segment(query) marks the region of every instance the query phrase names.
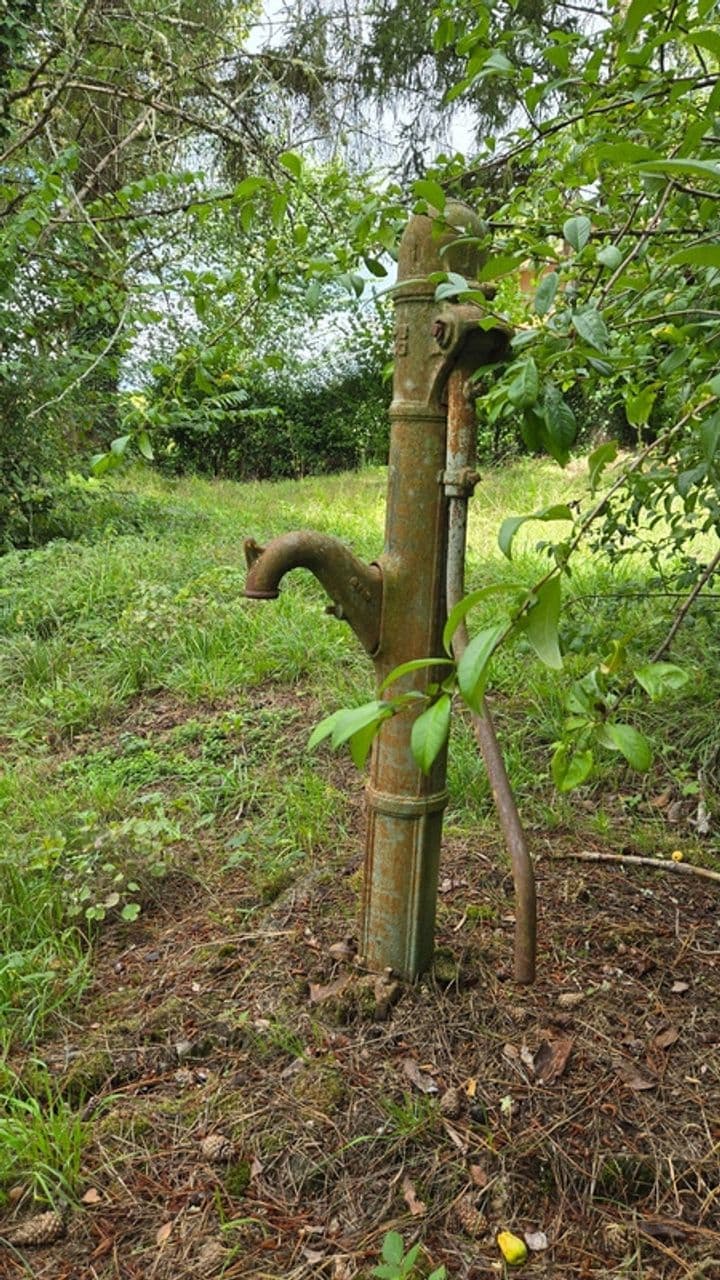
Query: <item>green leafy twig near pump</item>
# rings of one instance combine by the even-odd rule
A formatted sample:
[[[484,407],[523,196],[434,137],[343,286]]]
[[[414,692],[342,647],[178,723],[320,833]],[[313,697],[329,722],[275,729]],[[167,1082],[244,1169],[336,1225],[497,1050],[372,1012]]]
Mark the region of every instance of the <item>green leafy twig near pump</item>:
[[[316,726],[309,740],[310,750],[329,737],[335,749],[347,743],[356,767],[363,767],[375,737],[387,719],[422,701],[428,704],[414,722],[410,746],[418,766],[427,773],[448,739],[453,694],[457,691],[470,710],[479,711],[491,671],[491,661],[500,646],[523,634],[543,663],[555,671],[563,666],[559,642],[559,623],[562,601],[562,580],[573,552],[578,548],[591,524],[602,514],[609,499],[662,441],[658,438],[636,455],[582,520],[568,504],[554,505],[527,515],[508,517],[501,526],[498,539],[501,550],[511,560],[514,536],[527,521],[567,521],[575,525],[570,539],[548,548],[554,563],[529,591],[514,584],[494,584],[470,593],[450,612],[442,638],[447,655],[452,654],[452,636],[471,610],[495,596],[512,596],[511,610],[474,636],[457,664],[451,656],[423,658],[401,664],[388,675],[379,691],[381,695],[402,678],[424,668],[448,668],[445,678],[429,684],[426,693],[412,691],[374,700],[359,707],[339,709]],[[625,645],[618,639],[605,659],[572,685],[565,700],[566,715],[561,739],[555,742],[550,773],[557,788],[566,793],[589,779],[599,747],[620,754],[634,768],[644,772],[652,764],[652,747],[636,727],[617,720],[614,713],[634,685],[640,686],[653,701],[688,684],[689,674],[672,662],[652,660],[628,671]],[[618,456],[615,442],[605,442],[591,454],[588,463],[591,492],[595,492],[603,471]],[[662,433],[665,441],[680,431],[687,421],[717,399],[714,394],[686,413],[680,421]],[[701,584],[706,581],[720,560],[719,554],[706,569]],[[681,622],[687,611],[687,600],[677,612]],[[658,659],[667,647],[667,642],[657,652]]]

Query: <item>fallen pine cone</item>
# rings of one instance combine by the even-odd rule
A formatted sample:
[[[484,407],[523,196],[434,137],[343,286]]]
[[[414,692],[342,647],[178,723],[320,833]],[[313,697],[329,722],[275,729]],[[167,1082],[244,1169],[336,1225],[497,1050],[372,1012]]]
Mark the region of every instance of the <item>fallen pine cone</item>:
[[[441,1114],[448,1119],[457,1119],[461,1114],[463,1107],[463,1098],[460,1090],[454,1087],[449,1087],[443,1094],[440,1100],[439,1106]]]
[[[483,1233],[487,1227],[487,1220],[484,1214],[477,1208],[474,1196],[470,1194],[465,1194],[456,1202],[455,1211],[458,1222],[467,1235],[475,1237]]]
[[[17,1246],[40,1246],[52,1244],[64,1234],[67,1222],[67,1212],[51,1210],[27,1219],[5,1234],[5,1239],[10,1243]]]
[[[201,1152],[203,1157],[211,1163],[226,1163],[231,1161],[235,1153],[234,1144],[222,1134],[214,1133],[206,1136],[201,1143]]]

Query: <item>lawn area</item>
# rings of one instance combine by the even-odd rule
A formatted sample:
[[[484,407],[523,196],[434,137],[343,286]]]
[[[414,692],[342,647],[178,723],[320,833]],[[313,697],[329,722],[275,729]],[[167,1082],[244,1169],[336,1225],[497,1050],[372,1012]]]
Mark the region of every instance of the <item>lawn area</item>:
[[[694,677],[687,690],[654,703],[633,694],[627,712],[655,746],[651,770],[636,774],[609,752],[588,784],[566,796],[555,792],[548,771],[568,688],[621,639],[639,662],[662,641],[676,606],[636,560],[611,565],[584,553],[574,567],[560,631],[566,668],[549,672],[522,641],[498,655],[489,692],[539,871],[541,922],[538,985],[520,992],[508,980],[512,942],[512,886],[472,733],[460,711],[453,726],[436,973],[413,989],[357,977],[351,962],[362,861],[362,779],[344,756],[306,752],[309,733],[322,715],[372,696],[372,668],[348,628],[324,614],[324,593],[310,574],[294,573],[273,604],[244,600],[242,541],[305,527],[339,535],[368,560],[382,551],[386,473],[380,470],[272,484],[165,480],[146,469],[125,478],[90,536],[0,558],[0,1044],[5,1116],[0,1118],[0,1190],[10,1222],[24,1222],[41,1202],[58,1208],[43,1249],[17,1242],[0,1255],[0,1275],[62,1279],[208,1276],[369,1278],[389,1230],[424,1243],[418,1276],[445,1265],[449,1280],[497,1275],[497,1230],[545,1232],[550,1246],[532,1255],[522,1275],[589,1278],[720,1276],[720,985],[717,886],[699,878],[556,859],[552,855],[588,850],[659,856],[720,869],[718,827],[697,834],[698,802],[717,812],[720,753],[717,599],[698,602],[671,653]],[[509,563],[496,544],[501,519],[585,495],[585,473],[527,459],[486,475],[472,505],[467,588],[510,579],[529,588],[547,563],[537,540],[559,536],[562,525],[524,525]]]

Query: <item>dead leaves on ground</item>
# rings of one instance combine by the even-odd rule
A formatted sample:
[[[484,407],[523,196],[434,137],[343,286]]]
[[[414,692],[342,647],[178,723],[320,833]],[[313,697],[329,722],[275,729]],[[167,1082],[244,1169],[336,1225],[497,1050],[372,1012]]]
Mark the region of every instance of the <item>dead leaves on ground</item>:
[[[427,1206],[423,1201],[418,1198],[414,1185],[409,1176],[405,1176],[402,1183],[402,1190],[403,1198],[412,1216],[417,1217],[424,1216],[427,1211]]]
[[[536,1078],[543,1084],[551,1084],[564,1073],[573,1047],[573,1039],[568,1037],[560,1037],[551,1040],[547,1039],[542,1041],[534,1057],[533,1065]]]
[[[402,1060],[402,1069],[404,1074],[419,1091],[425,1094],[437,1094],[439,1091],[439,1087],[433,1077],[421,1068],[415,1059],[407,1057]]]

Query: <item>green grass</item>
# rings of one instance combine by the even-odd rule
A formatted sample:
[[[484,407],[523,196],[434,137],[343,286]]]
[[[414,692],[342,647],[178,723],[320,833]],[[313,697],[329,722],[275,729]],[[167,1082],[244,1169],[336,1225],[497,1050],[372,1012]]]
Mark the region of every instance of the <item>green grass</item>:
[[[56,1097],[44,1067],[41,1063],[30,1063],[32,1088],[15,1078],[12,1073],[0,1063],[0,1078],[3,1082],[0,1098],[0,1197],[14,1185],[23,1184],[36,1200],[56,1205],[74,1199],[78,1189],[83,1151],[86,1140],[86,1126],[64,1101]]]
[[[372,669],[347,627],[324,615],[324,593],[310,574],[293,573],[277,602],[265,605],[243,599],[242,537],[265,539],[292,528],[313,527],[340,535],[369,560],[382,550],[386,476],[380,467],[354,475],[246,485],[189,478],[172,483],[146,470],[130,476],[122,484],[141,493],[134,532],[112,522],[85,541],[60,541],[0,559],[0,939],[0,1023],[30,1041],[51,1014],[76,998],[87,976],[85,907],[141,898],[151,891],[158,844],[163,868],[179,863],[199,876],[237,867],[250,879],[258,908],[343,841],[346,810],[343,794],[331,784],[324,758],[308,759],[304,745],[314,721],[341,705],[364,701],[373,691]],[[602,658],[613,635],[623,637],[632,658],[645,657],[665,634],[673,602],[641,596],[648,570],[630,559],[612,567],[583,552],[575,562],[561,633],[567,661],[563,673],[548,671],[521,640],[497,657],[491,686],[498,725],[527,824],[547,832],[575,827],[608,843],[627,843],[628,831],[618,817],[618,792],[640,843],[678,843],[643,803],[667,786],[691,797],[701,767],[712,791],[720,740],[716,711],[720,677],[706,659],[717,647],[718,615],[710,603],[695,612],[676,653],[698,675],[689,692],[654,705],[639,697],[627,709],[656,745],[656,765],[645,779],[619,766],[610,753],[584,795],[593,801],[590,815],[551,788],[547,771],[568,684]],[[496,534],[502,518],[582,495],[585,482],[580,470],[569,476],[547,461],[526,460],[491,474],[479,485],[472,508],[467,587],[508,579],[528,587],[547,565],[538,541],[562,534],[564,525],[527,525],[517,535],[512,564],[499,553]],[[494,823],[490,797],[468,725],[458,716],[453,731],[450,761],[451,823],[465,831]],[[477,610],[474,627],[493,616]]]

